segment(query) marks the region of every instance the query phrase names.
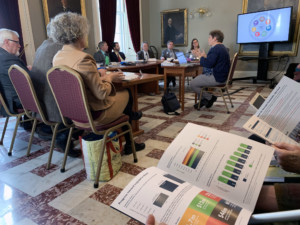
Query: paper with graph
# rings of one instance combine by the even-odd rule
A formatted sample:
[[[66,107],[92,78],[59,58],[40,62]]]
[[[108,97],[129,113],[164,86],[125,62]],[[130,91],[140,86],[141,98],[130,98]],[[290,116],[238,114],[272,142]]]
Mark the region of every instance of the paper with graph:
[[[284,76],[279,83],[264,102],[255,114],[245,123],[243,127],[247,130],[257,135],[271,143],[280,142],[285,142],[296,145],[300,145],[300,83],[297,82],[285,76]]]
[[[152,167],[143,171],[130,182],[116,199],[111,206],[116,209],[144,223],[149,214],[154,214],[157,221],[162,221],[169,225],[176,224],[246,224],[254,209],[262,184],[273,154],[274,149],[248,139],[213,129],[189,123],[184,128],[165,151],[157,167]]]

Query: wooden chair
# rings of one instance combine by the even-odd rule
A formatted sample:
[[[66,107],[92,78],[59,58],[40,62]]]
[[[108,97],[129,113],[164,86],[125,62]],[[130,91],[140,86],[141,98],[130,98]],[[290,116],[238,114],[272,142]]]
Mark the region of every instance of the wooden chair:
[[[137,162],[137,158],[135,148],[131,126],[128,121],[129,117],[124,115],[109,124],[95,125],[94,120],[100,116],[101,112],[92,114],[87,99],[85,85],[81,76],[75,71],[65,66],[57,66],[49,70],[47,74],[47,78],[51,89],[58,106],[63,122],[66,126],[68,125],[65,118],[68,118],[75,122],[75,127],[92,132],[98,135],[103,135],[103,140],[100,150],[99,148],[100,153],[95,181],[94,188],[98,188],[102,162],[105,149],[106,143],[110,141],[108,134],[113,131],[117,131],[126,125],[127,130],[117,134],[115,137],[119,137],[129,132],[131,139],[131,143],[134,161]],[[82,127],[76,124],[76,122],[87,125]]]
[[[10,146],[8,154],[8,156],[10,156],[12,155],[12,151],[14,144],[15,139],[18,127],[20,123],[25,122],[32,120],[33,119],[29,119],[21,121],[22,116],[26,114],[25,113],[23,109],[19,109],[18,112],[19,113],[11,113],[2,95],[2,93],[0,93],[0,103],[4,109],[7,115],[6,118],[0,142],[0,145],[3,145],[3,142],[6,131],[7,125],[8,125],[9,117],[16,117],[16,122]],[[29,145],[28,148],[27,152],[30,151]],[[30,140],[32,140],[32,137],[30,137]]]
[[[60,122],[49,121],[47,120],[38,100],[35,90],[30,77],[28,73],[23,69],[16,65],[10,66],[10,68],[8,73],[18,95],[23,107],[26,114],[29,118],[33,119],[33,125],[30,139],[28,149],[27,156],[29,156],[33,135],[36,129],[37,121],[42,122],[49,126],[51,126],[53,133],[52,139],[50,147],[47,168],[48,170],[50,167],[54,148],[55,140],[56,136],[58,132],[64,131],[69,128],[58,129]],[[68,138],[65,153],[65,158],[67,157],[68,149],[69,148],[71,139],[69,134],[69,140]]]
[[[198,106],[198,110],[200,110],[200,105],[202,97],[203,91],[206,91],[206,89],[217,89],[221,95],[223,99],[225,106],[227,110],[227,113],[231,113],[230,112],[227,105],[225,98],[223,94],[223,91],[226,91],[228,97],[232,108],[234,107],[230,96],[228,90],[228,86],[231,84],[237,62],[238,58],[238,54],[236,53],[235,53],[233,58],[231,64],[227,80],[225,84],[218,85],[214,86],[210,86],[204,87],[201,89]]]

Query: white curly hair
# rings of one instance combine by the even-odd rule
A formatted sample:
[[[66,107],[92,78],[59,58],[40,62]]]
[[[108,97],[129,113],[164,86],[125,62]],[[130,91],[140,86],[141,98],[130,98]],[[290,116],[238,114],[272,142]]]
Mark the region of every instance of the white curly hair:
[[[87,36],[89,31],[89,26],[88,22],[86,18],[76,13],[68,12],[64,13],[61,13],[54,17],[51,21],[51,26],[50,33],[49,37],[53,39],[56,42],[58,42],[62,44],[70,44],[74,43],[80,39],[84,38],[84,36]]]

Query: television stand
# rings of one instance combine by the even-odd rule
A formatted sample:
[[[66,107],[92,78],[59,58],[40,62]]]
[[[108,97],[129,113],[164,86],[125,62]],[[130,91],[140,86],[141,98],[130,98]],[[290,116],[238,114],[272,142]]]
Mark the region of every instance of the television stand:
[[[257,80],[265,81],[269,81],[270,83],[270,87],[273,87],[274,85],[274,80],[272,79],[268,79],[268,69],[269,61],[272,60],[277,60],[280,58],[277,56],[269,56],[269,43],[260,43],[259,51],[259,55],[257,56],[251,56],[239,57],[239,60],[246,61],[254,60],[258,60],[257,75],[256,77],[249,77],[233,79],[234,80],[240,80],[253,79],[253,83],[257,83]]]
[[[269,43],[260,43],[259,52],[258,64],[257,75],[257,79],[260,80],[267,80],[268,68],[269,62],[268,64],[269,48]]]

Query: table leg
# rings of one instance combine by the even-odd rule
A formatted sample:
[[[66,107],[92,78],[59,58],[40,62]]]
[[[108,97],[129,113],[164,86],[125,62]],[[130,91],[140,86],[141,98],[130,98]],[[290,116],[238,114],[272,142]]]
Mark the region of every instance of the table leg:
[[[137,85],[133,85],[135,86],[131,86],[130,89],[132,93],[133,101],[133,105],[132,107],[134,112],[137,112],[138,110],[138,96]],[[137,136],[144,133],[144,131],[139,129],[139,120],[133,120],[131,124],[132,125],[132,129],[134,136]]]
[[[159,81],[157,81],[156,92],[156,94],[160,94],[159,89]],[[159,65],[156,65],[155,70],[156,70],[156,74],[159,74]]]
[[[181,100],[181,110],[184,111],[184,102],[185,86],[185,72],[183,72],[180,77],[181,81],[181,88],[180,92]]]
[[[179,84],[178,89],[179,87],[178,93],[178,97],[180,104],[182,100],[181,97],[181,79],[179,75],[179,79],[177,80],[179,80]],[[176,80],[176,75],[175,78]]]
[[[164,91],[168,90],[167,89],[167,73],[165,68],[164,73]]]

